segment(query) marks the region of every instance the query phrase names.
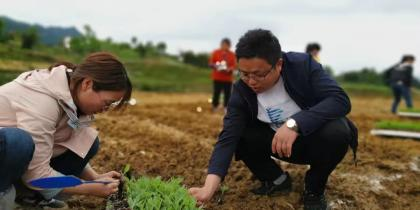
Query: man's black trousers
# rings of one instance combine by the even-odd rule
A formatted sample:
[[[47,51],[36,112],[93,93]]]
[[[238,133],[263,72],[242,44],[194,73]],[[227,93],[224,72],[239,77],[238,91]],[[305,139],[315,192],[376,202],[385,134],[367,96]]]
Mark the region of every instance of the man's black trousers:
[[[305,190],[315,193],[323,193],[329,176],[336,167],[339,162],[343,159],[348,149],[352,136],[352,132],[345,117],[325,123],[325,125],[313,133],[307,136],[298,136],[292,146],[292,153],[290,158],[280,158],[277,154],[273,154],[271,150],[272,142],[275,132],[269,125],[260,121],[255,121],[247,127],[238,145],[236,153],[236,159],[242,160],[254,175],[261,181],[273,181],[283,173],[281,169],[270,156],[273,156],[287,162],[298,164],[306,164],[310,165],[310,169],[306,172],[305,181]]]

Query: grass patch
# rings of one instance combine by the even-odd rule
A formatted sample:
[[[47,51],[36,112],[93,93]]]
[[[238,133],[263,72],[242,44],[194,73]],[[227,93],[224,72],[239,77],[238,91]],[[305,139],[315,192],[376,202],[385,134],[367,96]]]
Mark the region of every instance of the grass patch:
[[[420,124],[418,123],[407,122],[391,121],[381,121],[375,124],[375,126],[376,128],[381,129],[388,129],[406,131],[411,131],[420,132]]]
[[[134,87],[141,90],[150,91],[179,92],[197,92],[210,91],[212,86],[211,87],[210,70],[199,68],[184,64],[169,58],[154,58],[152,59],[143,59],[136,62],[125,62],[130,75]]]
[[[0,73],[2,73],[4,71],[13,71],[22,72],[29,71],[35,69],[44,69],[49,67],[52,63],[43,62],[31,61],[11,60],[0,60]]]
[[[350,94],[363,95],[374,95],[387,96],[391,96],[392,92],[388,86],[382,85],[367,84],[361,83],[340,83],[341,87],[348,93]]]
[[[182,179],[178,178],[174,178],[168,181],[162,181],[160,177],[154,178],[145,177],[141,177],[137,179],[129,179],[126,184],[127,194],[127,200],[129,205],[131,209],[136,210],[148,209],[149,210],[172,209],[186,209],[188,210],[201,209],[196,207],[196,201],[188,194],[187,189],[182,186],[181,183]]]
[[[2,70],[0,68],[0,85],[2,85],[11,81],[15,79],[21,72],[14,71],[10,71]]]
[[[410,109],[406,108],[404,109],[400,109],[399,112],[405,112],[416,113],[420,113],[420,108],[412,108]]]

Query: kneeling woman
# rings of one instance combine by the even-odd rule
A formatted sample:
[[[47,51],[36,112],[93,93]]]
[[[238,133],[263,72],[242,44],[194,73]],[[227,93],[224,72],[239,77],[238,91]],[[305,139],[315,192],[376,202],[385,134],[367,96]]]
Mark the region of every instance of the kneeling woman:
[[[87,194],[105,197],[112,193],[117,191],[120,174],[114,171],[103,174],[97,174],[89,164],[89,160],[97,153],[99,145],[98,135],[97,131],[89,126],[94,114],[113,109],[123,108],[131,96],[132,87],[123,64],[111,54],[101,52],[88,55],[80,65],[75,65],[67,62],[56,64],[47,69],[35,70],[21,74],[17,79],[0,87],[0,194],[0,198],[13,190],[12,183],[21,177],[25,183],[38,178],[66,175],[74,175],[86,180],[103,180],[114,181],[110,184],[85,184],[70,188],[39,191],[45,199],[54,198],[58,193],[71,194]],[[13,200],[9,196],[8,201]]]

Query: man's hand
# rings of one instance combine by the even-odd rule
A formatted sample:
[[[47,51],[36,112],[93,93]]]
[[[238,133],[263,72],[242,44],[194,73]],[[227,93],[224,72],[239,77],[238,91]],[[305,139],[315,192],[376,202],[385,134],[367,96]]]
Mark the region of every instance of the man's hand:
[[[272,153],[276,153],[281,157],[290,157],[292,152],[292,146],[298,135],[298,133],[288,128],[287,128],[285,124],[284,124],[279,128],[278,128],[272,141]]]
[[[204,203],[208,201],[212,198],[214,192],[211,191],[211,189],[204,187],[194,187],[189,189],[189,194],[195,198],[197,202],[198,205],[202,205]]]
[[[204,185],[203,187],[194,187],[189,189],[189,194],[193,196],[196,200],[198,205],[201,205],[210,200],[217,189],[218,189],[221,182],[221,178],[217,175],[213,174],[208,174]]]

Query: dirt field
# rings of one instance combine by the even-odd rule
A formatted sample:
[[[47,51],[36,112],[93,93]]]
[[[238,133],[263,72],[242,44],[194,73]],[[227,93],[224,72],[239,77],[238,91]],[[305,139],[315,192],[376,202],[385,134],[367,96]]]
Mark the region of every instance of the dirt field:
[[[99,171],[104,172],[108,170],[121,169],[124,164],[130,164],[137,174],[164,177],[179,176],[184,177],[184,182],[187,187],[201,185],[205,178],[208,160],[222,124],[222,113],[214,114],[210,112],[209,95],[203,94],[168,94],[136,93],[135,97],[139,102],[136,106],[130,107],[124,114],[110,114],[99,116],[96,125],[101,133],[101,150],[91,165]],[[376,120],[397,118],[389,114],[390,98],[358,97],[352,96],[353,110],[349,117],[355,121],[359,129],[359,160],[357,168],[352,163],[352,157],[350,149],[346,157],[330,177],[326,194],[333,209],[420,209],[420,141],[396,139],[388,139],[370,136],[369,131]],[[303,188],[303,177],[307,166],[292,165],[281,163],[284,169],[288,170],[294,180],[293,191],[287,196],[274,197],[256,196],[250,193],[249,189],[260,184],[251,180],[251,175],[241,162],[233,162],[225,183],[229,188],[222,205],[217,205],[214,200],[206,205],[205,209],[301,209],[300,195]],[[76,197],[69,202],[69,206],[73,209],[105,209],[105,200],[82,197]],[[420,105],[420,100],[416,99],[415,104]],[[202,109],[200,113],[198,106]]]

